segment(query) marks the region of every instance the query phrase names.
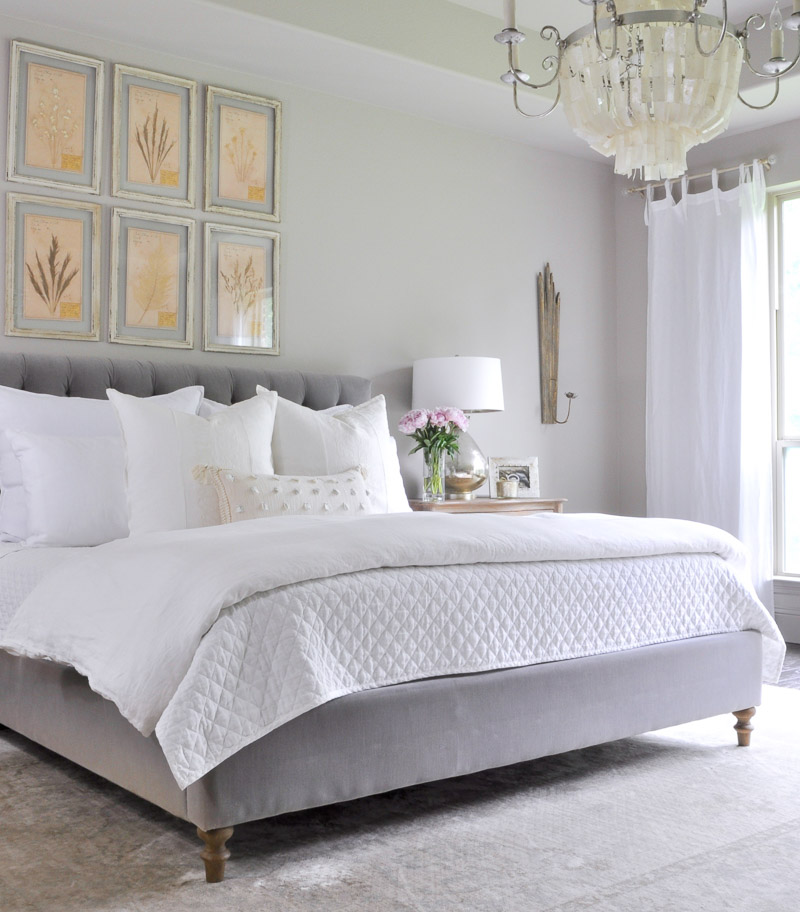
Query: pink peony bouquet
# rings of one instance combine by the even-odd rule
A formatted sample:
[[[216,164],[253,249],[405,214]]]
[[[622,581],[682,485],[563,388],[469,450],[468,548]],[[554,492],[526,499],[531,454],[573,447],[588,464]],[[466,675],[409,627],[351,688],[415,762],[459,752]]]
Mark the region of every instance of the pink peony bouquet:
[[[409,452],[413,453],[422,450],[433,453],[446,452],[451,455],[458,451],[458,432],[467,430],[469,421],[464,412],[456,408],[449,407],[430,410],[416,409],[404,414],[397,427],[402,434],[413,437],[417,445]]]

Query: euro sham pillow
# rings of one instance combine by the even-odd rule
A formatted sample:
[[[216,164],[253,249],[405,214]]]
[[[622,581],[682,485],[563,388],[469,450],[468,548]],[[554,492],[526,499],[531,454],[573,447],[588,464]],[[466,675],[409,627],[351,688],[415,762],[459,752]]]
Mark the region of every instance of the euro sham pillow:
[[[0,541],[25,541],[28,537],[26,495],[23,487],[21,466],[8,437],[8,430],[44,436],[87,437],[122,437],[114,408],[108,400],[65,397],[37,393],[0,386]],[[148,399],[191,414],[196,413],[203,395],[203,386],[185,388]],[[124,496],[124,478],[119,476],[118,493]]]
[[[343,472],[355,465],[364,466],[372,492],[375,513],[411,512],[401,477],[395,441],[389,431],[385,400],[381,394],[362,404],[331,414],[317,412],[284,399],[278,399],[272,447],[275,472],[280,475],[328,475]],[[263,387],[257,387],[258,396],[268,393]]]
[[[292,515],[337,516],[342,517],[364,515],[375,512],[372,495],[363,468],[356,467],[345,472],[328,476],[282,476],[273,474],[261,475],[236,473],[226,468],[199,466],[195,469],[195,478],[202,483],[211,486],[216,491],[221,522],[227,523]]]
[[[109,391],[109,396],[117,413],[124,437],[128,519],[131,536],[150,532],[183,529],[219,524],[220,520],[216,494],[212,488],[201,484],[194,478],[193,471],[196,465],[223,465],[236,472],[248,474],[269,474],[273,472],[271,448],[277,397],[275,393],[255,397],[224,409],[208,418],[183,414],[152,402]]]
[[[9,431],[8,438],[21,467],[27,512],[27,531],[26,544],[54,546],[91,546],[126,537],[128,533],[127,510],[124,487],[124,450],[121,436],[86,437],[45,436]]]

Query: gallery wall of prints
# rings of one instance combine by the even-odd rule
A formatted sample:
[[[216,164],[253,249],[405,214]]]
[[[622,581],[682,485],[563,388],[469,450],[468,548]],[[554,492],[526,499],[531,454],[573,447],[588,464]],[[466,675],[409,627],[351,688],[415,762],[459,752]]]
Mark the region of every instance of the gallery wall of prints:
[[[5,334],[11,336],[99,341],[104,323],[110,343],[190,349],[195,345],[195,320],[202,320],[202,349],[209,351],[279,354],[280,235],[269,224],[280,221],[281,102],[163,73],[12,39],[10,50],[7,177],[20,191],[7,191]],[[110,275],[106,283],[101,274],[104,244],[109,244]],[[198,175],[202,175],[202,217],[196,217]],[[111,150],[111,173],[104,173],[104,149]],[[109,188],[115,204],[96,202]],[[203,143],[196,141],[202,103]]]

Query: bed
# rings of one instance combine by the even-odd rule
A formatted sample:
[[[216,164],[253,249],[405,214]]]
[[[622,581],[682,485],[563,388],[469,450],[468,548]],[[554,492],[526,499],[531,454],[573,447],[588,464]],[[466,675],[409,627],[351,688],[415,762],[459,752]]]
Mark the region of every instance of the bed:
[[[445,664],[410,672],[411,680],[386,679],[338,696],[335,687],[304,711],[284,712],[286,721],[232,749],[228,746],[178,783],[176,757],[207,723],[196,711],[197,692],[184,693],[184,714],[172,712],[172,731],[194,718],[198,727],[170,752],[168,725],[145,736],[71,665],[0,651],[0,723],[198,827],[208,882],[222,881],[234,826],[245,822],[555,754],[723,713],[734,713],[739,745],[748,745],[768,652],[772,677],[782,658],[780,637],[765,612],[749,603],[723,624],[717,619],[686,634],[648,635],[653,642],[612,647],[602,636],[587,654],[526,662],[516,655],[493,668],[487,658],[458,673],[435,673]],[[227,405],[253,397],[259,384],[314,410],[363,403],[370,395],[369,381],[353,377],[139,362],[1,355],[0,385],[37,392],[100,399],[108,387],[144,398],[200,383],[208,398]],[[455,527],[469,518],[413,515],[376,521],[367,529],[390,537],[407,535],[408,556],[389,569],[377,562],[340,567],[314,583],[313,597],[322,605],[352,578],[368,588],[394,618],[401,615],[413,590],[421,611],[430,611],[432,580],[443,579],[460,593],[448,611],[480,611],[492,592],[492,620],[502,613],[508,562],[484,563],[480,551],[449,568],[421,558],[447,529],[462,529],[518,539],[524,524],[544,541],[551,534],[545,518],[471,518],[480,525]],[[657,624],[662,589],[677,603],[711,567],[720,584],[707,590],[723,611],[734,598],[730,575],[716,554],[685,555],[678,545],[669,556],[652,550],[639,556],[601,555],[608,592],[623,592],[638,578],[644,615],[649,608]],[[45,550],[6,545],[0,552],[0,588],[11,601],[48,590]],[[547,550],[539,565],[518,564],[526,589],[565,592],[563,563]],[[167,542],[175,561],[205,543],[204,532]],[[213,633],[231,621],[234,610],[224,609],[202,641],[207,651],[219,648]],[[249,548],[257,523],[241,523],[236,548]],[[299,521],[296,537],[314,547],[316,527]],[[674,587],[645,585],[654,570],[676,580]],[[567,564],[586,574],[598,561],[578,559]],[[274,599],[293,589],[283,578],[275,583]],[[471,567],[470,584],[458,589],[458,574]],[[369,519],[340,523],[341,536]],[[395,595],[381,587],[386,573],[392,574]],[[95,549],[107,564],[113,568],[116,554]],[[560,595],[558,613],[577,599]],[[749,597],[742,588],[737,597],[744,606]],[[249,592],[260,593],[256,575]],[[420,626],[411,609],[409,626]],[[396,661],[410,665],[409,653]],[[236,603],[252,604],[253,594]],[[583,590],[594,586],[586,575]]]

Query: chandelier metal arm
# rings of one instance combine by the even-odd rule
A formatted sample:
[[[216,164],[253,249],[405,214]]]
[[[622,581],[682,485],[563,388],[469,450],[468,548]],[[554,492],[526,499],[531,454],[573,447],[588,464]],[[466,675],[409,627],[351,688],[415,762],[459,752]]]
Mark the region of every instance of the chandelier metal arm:
[[[778,97],[780,88],[780,77],[774,77],[775,85],[774,93],[772,99],[767,103],[763,105],[755,105],[750,103],[743,98],[740,92],[738,93],[738,100],[747,107],[754,110],[763,110],[774,104]]]
[[[719,36],[712,50],[706,52],[702,47],[699,34],[700,20],[700,9],[705,6],[707,0],[694,0],[694,9],[691,17],[694,27],[695,44],[698,51],[703,57],[709,58],[714,56],[720,48],[727,32],[728,24],[728,13],[727,0],[723,0],[723,16],[722,25]]]
[[[534,119],[544,118],[553,112],[559,104],[561,95],[561,86],[559,82],[556,97],[550,108],[543,112],[535,114],[528,113],[519,106],[518,99],[518,82],[513,82],[513,101],[517,112],[527,118]],[[520,84],[525,85],[525,83]]]
[[[604,61],[609,61],[617,56],[618,50],[618,32],[619,20],[614,0],[607,0],[606,5],[606,9],[611,15],[611,24],[613,27],[613,37],[612,48],[610,54],[606,53],[601,43],[598,16],[598,7],[603,0],[592,0],[593,10],[593,29],[596,46],[601,57]]]
[[[540,84],[531,83],[529,76],[515,66],[514,53],[515,44],[508,43],[508,55],[509,69],[506,76],[512,76],[515,89],[517,84],[522,85],[533,90],[539,90],[553,85],[559,77],[560,68],[563,52],[563,44],[558,29],[552,26],[546,26],[540,31],[540,36],[543,40],[547,41],[554,37],[557,50],[557,55],[548,55],[542,62],[542,68],[546,71],[554,70],[553,75],[550,79]]]
[[[757,31],[762,30],[767,22],[761,14],[753,14],[747,19],[743,28],[737,35],[744,50],[744,61],[749,70],[756,76],[763,79],[772,79],[776,80],[780,77],[786,75],[794,69],[800,61],[800,41],[798,45],[798,49],[794,58],[787,66],[776,73],[761,71],[753,66],[749,48],[750,29],[752,28]],[[744,104],[757,110],[762,108],[750,105],[738,96]]]

